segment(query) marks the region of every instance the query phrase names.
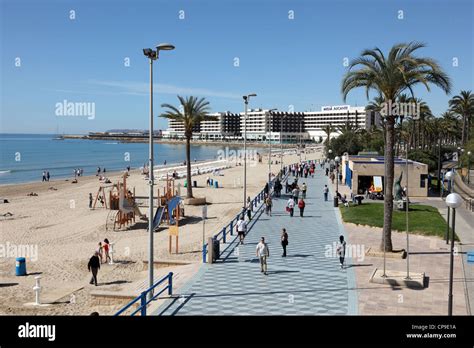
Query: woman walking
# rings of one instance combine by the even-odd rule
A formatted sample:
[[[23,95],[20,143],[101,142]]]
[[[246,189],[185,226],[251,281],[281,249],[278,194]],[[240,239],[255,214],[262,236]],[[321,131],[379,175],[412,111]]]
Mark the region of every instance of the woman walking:
[[[298,207],[300,211],[300,217],[303,217],[303,215],[305,207],[305,203],[303,199],[301,198],[298,203]]]
[[[286,210],[290,213],[290,217],[293,217],[294,211],[294,206],[295,202],[294,202],[293,198],[289,198],[287,202],[287,205]]]
[[[285,228],[283,228],[282,231],[281,239],[281,243],[283,250],[282,258],[287,256],[286,251],[286,250],[288,243],[288,235]]]

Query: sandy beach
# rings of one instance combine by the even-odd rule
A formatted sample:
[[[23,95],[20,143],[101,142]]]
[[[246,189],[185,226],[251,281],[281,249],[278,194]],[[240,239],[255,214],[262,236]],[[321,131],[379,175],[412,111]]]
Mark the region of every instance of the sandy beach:
[[[63,180],[14,185],[0,186],[0,197],[10,202],[0,205],[1,245],[27,245],[37,249],[37,258],[26,258],[28,276],[15,276],[15,254],[0,259],[0,314],[37,315],[87,315],[94,311],[111,315],[120,305],[98,305],[91,299],[90,292],[97,289],[113,291],[119,284],[143,280],[145,266],[143,261],[147,259],[148,243],[147,222],[137,219],[136,224],[120,231],[105,230],[109,210],[104,208],[89,209],[88,193],[95,195],[99,187],[97,176],[80,177],[76,184]],[[232,164],[231,168],[222,171],[223,175],[214,177],[210,174],[203,174],[192,177],[199,184],[193,191],[195,197],[206,197],[208,204],[208,219],[206,223],[206,236],[214,235],[241,210],[243,167]],[[185,217],[182,221],[179,232],[180,254],[169,254],[168,249],[168,228],[163,228],[155,233],[155,259],[200,262],[202,234],[201,207],[185,205]],[[97,246],[105,237],[115,244],[115,265],[103,264],[99,273],[99,287],[89,285],[90,274],[87,269],[87,263]],[[264,186],[268,176],[268,157],[264,156],[262,162],[247,165],[247,193],[253,198]],[[148,196],[147,180],[135,169],[127,180],[127,187],[134,188],[137,196]],[[24,305],[34,301],[33,288],[37,274],[41,276],[41,298],[50,305],[42,307]],[[206,187],[206,175],[219,181],[219,189]],[[299,160],[298,155],[286,155],[284,161],[285,165]],[[120,173],[107,173],[113,184],[119,180]],[[321,153],[313,152],[306,155],[307,159],[319,158]],[[276,174],[280,168],[279,164],[274,164],[271,171]],[[162,190],[165,182],[159,181],[156,186]],[[39,196],[26,196],[33,191]],[[185,196],[185,188],[181,187],[181,194]],[[180,179],[175,182],[183,184],[185,179]],[[141,208],[142,213],[147,213],[147,208]]]

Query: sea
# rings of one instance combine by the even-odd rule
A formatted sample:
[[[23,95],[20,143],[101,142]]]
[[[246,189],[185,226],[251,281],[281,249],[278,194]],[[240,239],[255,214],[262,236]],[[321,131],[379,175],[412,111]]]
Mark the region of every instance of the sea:
[[[104,140],[70,139],[58,140],[56,135],[34,134],[0,134],[0,185],[41,181],[43,171],[50,171],[51,180],[57,179],[70,178],[74,177],[74,169],[82,168],[84,175],[91,175],[96,173],[98,167],[104,168],[108,171],[116,171],[125,170],[128,165],[133,169],[142,167],[148,162],[148,143],[124,143],[116,141]],[[183,163],[186,157],[184,144],[161,144],[154,144],[155,165],[160,166],[166,161],[167,165]],[[225,150],[227,146],[205,145],[191,145],[191,160],[196,161],[218,159]],[[228,150],[238,151],[242,147],[229,145]]]

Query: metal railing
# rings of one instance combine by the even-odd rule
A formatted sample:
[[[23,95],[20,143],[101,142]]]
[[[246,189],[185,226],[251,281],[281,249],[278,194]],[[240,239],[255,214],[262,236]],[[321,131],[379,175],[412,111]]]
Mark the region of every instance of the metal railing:
[[[139,312],[141,313],[141,316],[146,316],[147,312],[147,305],[161,295],[164,291],[168,290],[168,295],[171,296],[172,294],[172,282],[173,274],[171,271],[170,273],[156,282],[154,285],[144,291],[137,297],[126,305],[113,316],[118,316],[140,301],[140,305],[129,316],[133,316]],[[167,280],[167,285],[149,299],[147,301],[147,295],[154,290],[158,286],[160,285]]]
[[[239,213],[235,217],[216,234],[211,238],[220,242],[225,243],[227,242],[227,235],[234,236],[234,229],[240,217],[246,213],[246,209],[244,209]],[[254,215],[258,214],[264,205],[265,189],[262,189],[254,198],[251,202],[252,207],[252,211]],[[207,263],[206,259],[208,252],[209,244],[205,243],[202,249],[202,263]],[[271,189],[274,187],[274,183],[277,177],[276,177],[270,181],[269,190],[270,195],[273,195],[274,191]],[[286,175],[280,180],[283,181],[287,178],[289,174],[289,170],[287,170]]]

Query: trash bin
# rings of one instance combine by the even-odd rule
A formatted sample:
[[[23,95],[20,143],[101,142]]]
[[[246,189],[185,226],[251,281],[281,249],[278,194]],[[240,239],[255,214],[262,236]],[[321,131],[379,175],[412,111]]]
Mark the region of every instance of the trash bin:
[[[195,187],[196,189],[197,185],[197,181],[193,181],[193,187]]]
[[[17,258],[16,259],[16,276],[22,276],[26,275],[26,261],[24,257],[19,257]]]
[[[187,187],[187,180],[185,180],[184,183],[184,187]]]
[[[213,261],[216,261],[220,256],[220,242],[218,240],[214,239],[213,240]]]
[[[208,180],[210,180],[210,185],[212,188],[213,184],[213,179],[212,178]]]
[[[338,197],[336,197],[338,196],[334,197],[334,207],[338,207]]]
[[[218,188],[218,181],[214,181],[214,187],[217,188]]]

